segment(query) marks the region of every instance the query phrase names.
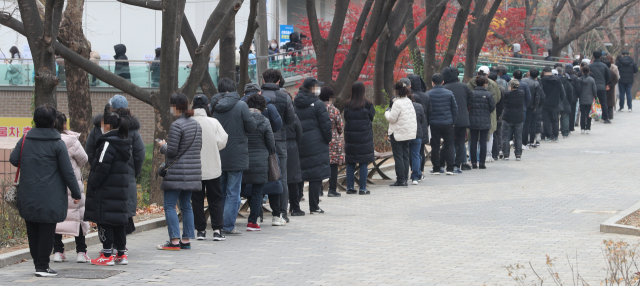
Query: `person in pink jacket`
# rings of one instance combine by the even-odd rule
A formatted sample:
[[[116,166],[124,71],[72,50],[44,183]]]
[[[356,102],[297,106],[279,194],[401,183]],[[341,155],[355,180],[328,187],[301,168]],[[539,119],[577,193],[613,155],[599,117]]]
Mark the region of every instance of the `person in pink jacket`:
[[[81,193],[82,197],[79,203],[75,205],[70,192],[68,193],[68,207],[66,221],[57,224],[54,239],[54,262],[62,262],[67,261],[62,240],[62,235],[71,235],[75,237],[77,260],[78,263],[90,263],[90,258],[87,253],[87,246],[85,242],[85,237],[88,233],[90,228],[89,223],[84,221],[85,201],[85,194]],[[80,133],[73,132],[67,129],[67,118],[63,113],[57,112],[56,128],[61,133],[61,138],[67,148],[70,159],[80,190],[84,190],[81,167],[87,163],[88,157],[79,140]]]

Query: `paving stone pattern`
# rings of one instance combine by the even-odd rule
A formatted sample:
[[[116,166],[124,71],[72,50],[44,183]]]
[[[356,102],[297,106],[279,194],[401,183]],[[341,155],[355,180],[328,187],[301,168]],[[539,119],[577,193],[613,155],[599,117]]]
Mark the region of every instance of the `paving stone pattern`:
[[[0,269],[0,284],[20,285],[24,283],[115,285],[135,284],[218,285],[514,285],[503,266],[531,262],[541,273],[545,273],[545,255],[558,258],[557,266],[566,282],[571,280],[565,256],[575,259],[577,253],[580,272],[592,285],[599,285],[604,275],[604,261],[600,250],[604,239],[623,239],[637,244],[638,237],[599,233],[599,225],[612,214],[571,213],[575,210],[602,211],[623,210],[637,202],[639,177],[635,173],[640,152],[638,148],[640,123],[639,113],[617,113],[611,125],[594,122],[591,135],[582,135],[578,132],[558,143],[545,143],[537,150],[525,150],[522,162],[502,161],[487,164],[487,170],[472,170],[456,176],[428,176],[420,185],[403,188],[389,188],[387,180],[369,188],[372,194],[365,196],[343,194],[340,198],[322,197],[325,214],[291,218],[291,223],[283,227],[270,227],[270,218],[266,213],[262,231],[228,238],[225,242],[211,242],[211,230],[207,241],[194,241],[190,251],[166,252],[155,250],[155,246],[167,240],[167,228],[157,229],[128,237],[130,265],[109,267],[126,271],[121,274],[102,280],[48,279],[33,277],[32,261]],[[100,267],[69,262],[62,264],[52,264],[53,269]],[[91,246],[90,255],[95,256],[100,246]],[[238,220],[238,227],[244,231],[246,220]],[[76,258],[71,252],[70,261]]]

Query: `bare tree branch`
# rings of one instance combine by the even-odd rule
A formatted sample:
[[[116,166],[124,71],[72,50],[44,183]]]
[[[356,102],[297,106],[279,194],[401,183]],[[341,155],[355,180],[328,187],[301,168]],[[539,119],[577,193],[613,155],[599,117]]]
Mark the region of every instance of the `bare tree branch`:
[[[244,90],[245,84],[249,83],[248,64],[249,64],[248,57],[252,41],[254,37],[255,33],[259,26],[258,22],[256,20],[259,1],[257,0],[250,0],[250,9],[247,28],[243,42],[242,46],[240,48],[240,77],[238,87],[238,94],[244,94]]]

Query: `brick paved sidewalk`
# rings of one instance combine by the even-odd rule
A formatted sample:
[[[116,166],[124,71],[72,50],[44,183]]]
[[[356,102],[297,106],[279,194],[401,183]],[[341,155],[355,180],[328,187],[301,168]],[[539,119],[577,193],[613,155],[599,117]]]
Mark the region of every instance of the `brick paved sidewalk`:
[[[481,285],[514,285],[503,267],[511,264],[532,262],[543,274],[546,254],[559,258],[558,269],[565,274],[570,272],[565,259],[566,253],[573,259],[577,251],[580,272],[593,285],[598,285],[604,273],[604,263],[600,248],[603,239],[622,238],[629,242],[639,242],[637,237],[604,234],[599,232],[599,224],[611,216],[593,213],[570,213],[574,210],[608,211],[625,209],[640,200],[638,189],[639,178],[635,173],[640,153],[637,146],[640,141],[640,114],[623,112],[616,114],[613,124],[606,126],[595,121],[591,135],[582,135],[578,132],[558,143],[545,143],[537,150],[525,150],[522,162],[513,161],[488,163],[487,170],[472,170],[456,176],[430,176],[418,186],[392,188],[382,184],[370,186],[371,196],[345,195],[339,198],[322,197],[325,214],[294,217],[286,227],[273,227],[266,223],[270,218],[266,216],[262,232],[246,233],[239,237],[228,237],[226,242],[194,241],[191,251],[167,252],[156,251],[154,246],[167,240],[166,228],[129,236],[130,265],[109,267],[109,270],[120,269],[126,272],[104,280],[46,279],[32,277],[33,266],[31,261],[0,269],[0,284],[18,285],[23,283],[117,285],[146,283],[184,285]],[[51,264],[53,269],[78,268],[96,270],[102,267],[67,262],[62,264]],[[92,246],[89,253],[95,257],[99,247]],[[238,220],[239,228],[243,230],[247,221]]]

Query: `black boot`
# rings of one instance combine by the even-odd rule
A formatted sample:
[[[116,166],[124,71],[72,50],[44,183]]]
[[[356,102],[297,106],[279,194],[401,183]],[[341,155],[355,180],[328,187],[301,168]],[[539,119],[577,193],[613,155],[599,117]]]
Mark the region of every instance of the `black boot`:
[[[342,195],[339,193],[335,190],[333,190],[329,189],[328,192],[327,197],[339,197]]]
[[[406,183],[404,181],[398,180],[392,184],[389,185],[391,186],[406,186]]]

